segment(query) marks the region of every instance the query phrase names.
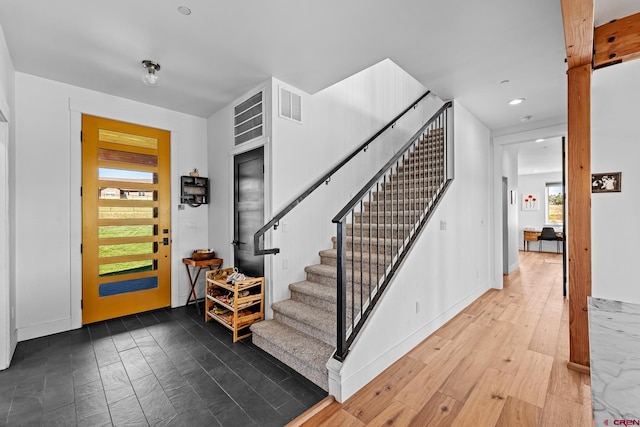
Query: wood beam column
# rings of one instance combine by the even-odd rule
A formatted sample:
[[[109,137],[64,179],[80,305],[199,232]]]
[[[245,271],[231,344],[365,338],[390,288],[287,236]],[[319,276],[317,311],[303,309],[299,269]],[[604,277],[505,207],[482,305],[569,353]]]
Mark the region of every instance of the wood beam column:
[[[580,370],[590,367],[587,298],[591,295],[592,283],[591,216],[591,83],[592,68],[591,63],[568,69],[568,139],[567,148],[568,170],[568,238],[569,260],[568,278],[569,286],[569,308],[570,348],[569,367]]]

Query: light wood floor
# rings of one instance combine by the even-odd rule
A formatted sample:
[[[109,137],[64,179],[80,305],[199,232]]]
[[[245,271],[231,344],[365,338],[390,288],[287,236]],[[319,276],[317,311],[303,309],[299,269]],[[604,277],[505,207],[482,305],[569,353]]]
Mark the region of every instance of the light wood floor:
[[[333,403],[303,426],[506,426],[593,426],[589,376],[566,369],[569,349],[568,304],[562,296],[562,267],[560,254],[520,252],[520,268],[505,278],[504,291],[490,290],[343,404]]]

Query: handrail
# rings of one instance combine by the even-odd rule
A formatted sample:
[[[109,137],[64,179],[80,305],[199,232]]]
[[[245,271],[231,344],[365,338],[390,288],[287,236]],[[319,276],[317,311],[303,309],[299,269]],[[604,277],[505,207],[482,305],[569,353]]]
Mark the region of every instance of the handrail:
[[[336,225],[336,283],[337,287],[336,316],[336,350],[333,357],[339,361],[344,361],[352,344],[385,291],[413,245],[439,205],[454,178],[453,125],[453,103],[448,101],[414,134],[332,220]]]
[[[254,255],[259,255],[276,254],[280,252],[279,248],[265,249],[259,249],[259,239],[272,227],[277,228],[279,221],[289,212],[302,201],[324,183],[328,183],[331,177],[346,164],[362,151],[367,149],[369,145],[385,131],[395,125],[397,121],[431,93],[428,89],[425,93],[418,98],[377,132],[366,141],[353,151],[346,157],[305,190],[294,200],[279,212],[268,222],[254,234]]]
[[[379,180],[400,157],[404,155],[406,150],[412,145],[416,138],[420,136],[440,115],[444,111],[453,105],[452,101],[447,101],[432,117],[429,121],[424,124],[408,141],[378,172],[345,206],[332,220],[333,223],[339,223],[344,217],[362,198],[368,192],[369,188]]]

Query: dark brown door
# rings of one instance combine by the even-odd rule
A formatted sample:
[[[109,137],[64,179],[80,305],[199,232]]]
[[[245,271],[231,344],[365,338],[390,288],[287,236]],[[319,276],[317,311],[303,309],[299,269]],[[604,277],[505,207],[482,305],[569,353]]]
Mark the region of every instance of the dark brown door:
[[[258,277],[264,276],[264,256],[255,256],[253,238],[256,231],[261,228],[264,222],[264,149],[261,147],[234,157],[234,249],[235,265],[240,272],[249,276]]]

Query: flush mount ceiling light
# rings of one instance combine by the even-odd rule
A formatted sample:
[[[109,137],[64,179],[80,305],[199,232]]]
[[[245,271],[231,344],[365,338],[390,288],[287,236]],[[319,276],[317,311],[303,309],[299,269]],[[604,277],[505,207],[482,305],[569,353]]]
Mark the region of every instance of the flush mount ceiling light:
[[[534,142],[538,143],[543,142],[546,140],[542,138],[538,139]]]
[[[142,80],[146,85],[154,87],[159,85],[159,76],[155,73],[161,69],[160,64],[154,61],[150,60],[143,60],[142,65],[146,70],[142,77]]]
[[[188,15],[187,16],[191,14],[191,10],[189,7],[185,6],[179,6],[178,9],[179,12],[184,15]]]
[[[520,104],[526,100],[523,98],[516,98],[509,101],[509,105],[516,105]]]

